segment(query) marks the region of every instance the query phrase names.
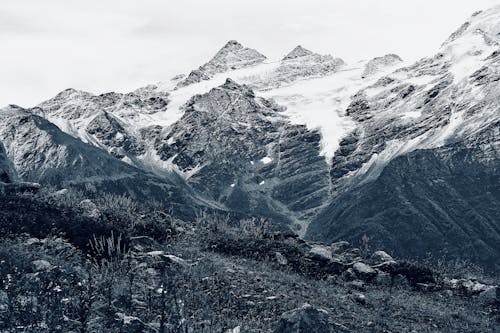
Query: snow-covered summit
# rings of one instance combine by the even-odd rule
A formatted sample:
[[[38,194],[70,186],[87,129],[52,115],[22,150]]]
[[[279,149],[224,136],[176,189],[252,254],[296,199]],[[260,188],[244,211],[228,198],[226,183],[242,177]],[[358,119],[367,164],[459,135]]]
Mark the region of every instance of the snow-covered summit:
[[[443,44],[438,55],[441,57],[441,62],[446,64],[453,75],[456,82],[463,80],[481,68],[489,55],[498,50],[500,46],[500,6],[497,6],[482,12],[478,12],[472,15],[469,20],[465,23],[448,38]]]
[[[362,74],[363,77],[367,77],[385,68],[397,65],[403,62],[403,61],[398,55],[394,54],[388,54],[381,57],[377,57],[369,61],[365,66],[364,72]]]
[[[292,59],[294,59],[306,56],[313,54],[313,52],[309,50],[304,48],[300,45],[298,45],[291,51],[282,59],[284,61]]]
[[[220,49],[210,61],[190,73],[187,78],[177,83],[177,87],[182,87],[205,80],[211,79],[215,74],[222,73],[232,70],[244,68],[258,64],[264,61],[266,57],[257,51],[253,49],[245,47],[235,40],[230,40]]]

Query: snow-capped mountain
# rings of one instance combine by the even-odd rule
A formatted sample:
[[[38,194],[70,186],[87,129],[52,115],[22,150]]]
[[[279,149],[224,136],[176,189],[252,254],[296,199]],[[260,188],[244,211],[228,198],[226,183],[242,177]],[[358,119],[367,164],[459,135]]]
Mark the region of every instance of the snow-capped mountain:
[[[495,9],[476,14],[446,41],[436,55],[396,71],[357,93],[346,112],[357,124],[356,129],[343,139],[333,159],[332,177],[336,191],[331,204],[310,226],[308,237],[326,239],[353,239],[363,233],[371,236],[377,246],[391,246],[404,255],[422,255],[426,252],[456,254],[494,266],[499,254],[500,220],[498,187],[500,142],[499,27],[500,9]]]
[[[52,123],[28,110],[15,106],[10,106],[0,110],[0,135],[9,159],[22,180],[60,187],[93,188],[94,191],[128,195],[139,201],[157,200],[166,203],[177,210],[180,215],[193,216],[198,205],[206,206],[188,188],[180,177],[173,173],[160,177],[130,165],[120,160],[103,150],[80,140],[65,133]]]
[[[479,262],[489,263],[499,254],[500,220],[498,188],[500,71],[500,6],[475,15],[446,41],[435,55],[407,65],[394,53],[350,64],[331,55],[320,55],[298,45],[279,60],[273,61],[235,41],[229,41],[212,59],[189,74],[127,93],[108,93],[100,95],[69,89],[30,110],[9,107],[1,111],[0,138],[22,179],[50,183],[82,183],[93,179],[106,180],[108,188],[119,179],[126,179],[115,192],[123,189],[148,197],[148,190],[158,198],[163,192],[150,189],[152,185],[168,189],[165,197],[191,209],[189,199],[225,211],[269,218],[281,227],[286,226],[308,238],[326,240],[347,239],[357,243],[365,233],[379,245],[397,254],[419,256],[430,250],[446,249],[452,254],[464,254]]]

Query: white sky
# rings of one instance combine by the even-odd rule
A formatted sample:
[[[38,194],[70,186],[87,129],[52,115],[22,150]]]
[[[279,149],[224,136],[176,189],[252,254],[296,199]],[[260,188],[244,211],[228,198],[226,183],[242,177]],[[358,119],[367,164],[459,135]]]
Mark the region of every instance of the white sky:
[[[350,62],[396,52],[406,60],[414,60],[434,53],[442,42],[474,12],[494,6],[500,0],[303,0],[93,0],[0,0],[0,107],[10,103],[28,107],[38,103],[69,87],[100,93],[108,91],[130,91],[143,85],[166,80],[179,73],[184,73],[204,63],[229,39],[236,39],[246,46],[254,48],[272,59],[281,57],[298,44],[320,53],[329,53]]]

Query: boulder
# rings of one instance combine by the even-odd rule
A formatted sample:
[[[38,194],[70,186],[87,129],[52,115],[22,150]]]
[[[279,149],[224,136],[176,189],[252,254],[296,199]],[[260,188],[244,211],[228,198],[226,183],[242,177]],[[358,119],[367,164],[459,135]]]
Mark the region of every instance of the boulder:
[[[335,242],[330,245],[330,250],[331,248],[332,253],[342,253],[348,249],[350,245],[350,243],[346,241],[338,241],[340,242]]]
[[[283,313],[279,321],[277,326],[273,332],[276,333],[327,333],[332,332],[332,328],[329,322],[329,317],[327,311],[315,308],[306,303],[302,307]]]
[[[78,205],[81,211],[83,216],[91,218],[98,218],[101,214],[96,204],[90,200],[86,199],[81,201]]]
[[[360,293],[355,293],[352,297],[353,300],[358,303],[364,305],[366,305],[367,301],[366,296],[364,294]]]
[[[313,245],[308,254],[311,257],[313,257],[319,260],[328,261],[332,259],[332,252],[330,248],[326,246],[320,245]]]
[[[360,262],[356,262],[352,267],[354,273],[360,278],[367,280],[373,279],[377,274],[377,271],[368,265],[364,263]]]
[[[32,262],[33,268],[35,272],[43,271],[47,271],[52,269],[53,267],[53,265],[47,261],[45,260],[35,260],[33,261]]]
[[[392,284],[392,280],[391,275],[385,272],[377,270],[377,274],[374,279],[374,282],[378,285],[383,285],[388,286]]]
[[[378,264],[386,262],[391,262],[395,261],[391,256],[384,251],[377,251],[372,254],[371,258],[374,262],[374,263]]]
[[[279,252],[275,252],[275,256],[277,261],[280,265],[284,265],[283,266],[288,264],[288,260]]]
[[[500,304],[500,287],[496,286],[497,287],[491,287],[483,291],[479,294],[479,299],[484,303],[489,305],[496,304]]]

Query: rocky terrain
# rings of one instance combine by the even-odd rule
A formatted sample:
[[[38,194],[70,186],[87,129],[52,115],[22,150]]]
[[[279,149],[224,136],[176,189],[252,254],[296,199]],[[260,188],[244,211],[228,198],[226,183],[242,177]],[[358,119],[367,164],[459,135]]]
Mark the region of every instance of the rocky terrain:
[[[496,332],[500,319],[500,288],[498,279],[486,276],[461,263],[443,262],[439,265],[412,262],[393,257],[386,252],[354,247],[346,241],[327,244],[302,240],[292,233],[272,232],[264,220],[230,220],[202,214],[194,222],[184,222],[158,210],[146,212],[138,205],[124,197],[87,200],[83,193],[72,190],[63,193],[41,190],[38,194],[0,193],[0,218],[2,241],[0,245],[0,329],[6,331],[14,329],[21,332],[64,332],[68,331],[133,332],[380,332],[388,331],[409,332]]]

